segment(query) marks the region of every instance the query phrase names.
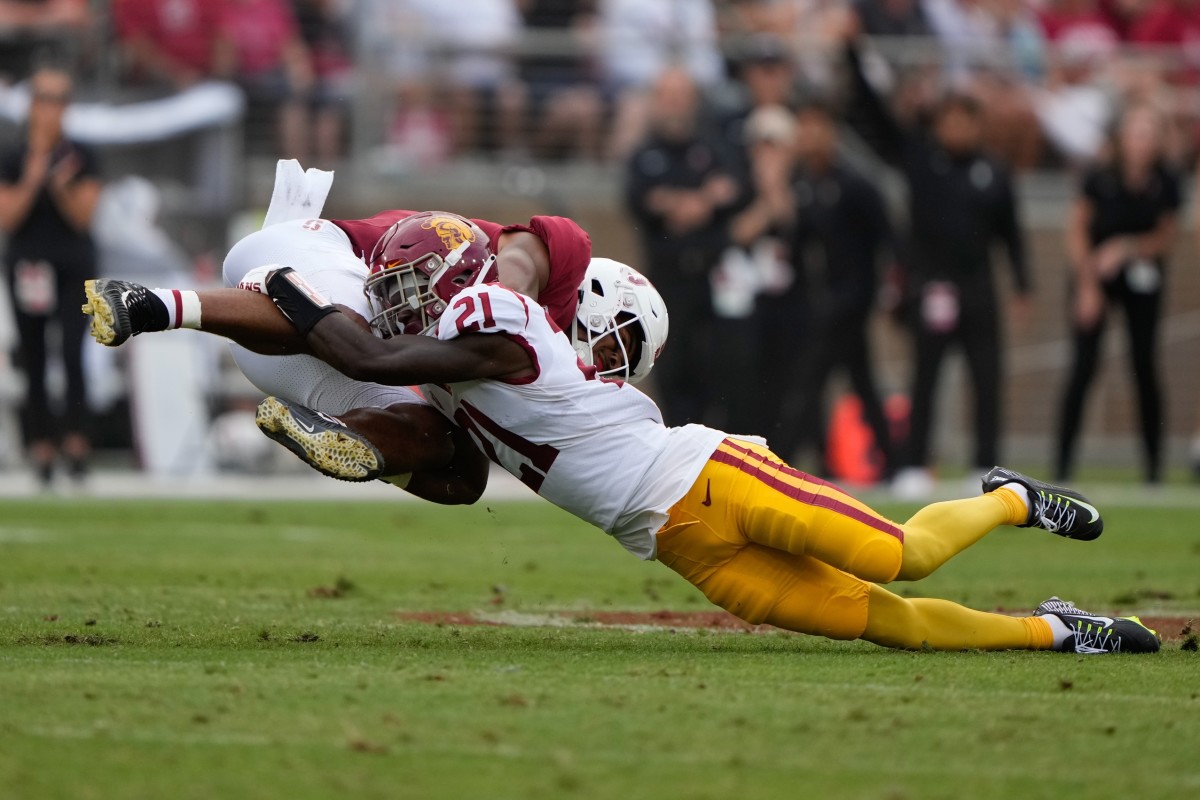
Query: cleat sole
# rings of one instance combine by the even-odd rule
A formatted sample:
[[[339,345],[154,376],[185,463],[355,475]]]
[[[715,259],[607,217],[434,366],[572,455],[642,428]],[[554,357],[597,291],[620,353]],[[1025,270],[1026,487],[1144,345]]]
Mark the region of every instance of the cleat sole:
[[[85,294],[87,301],[82,307],[82,312],[92,318],[89,331],[93,339],[99,344],[112,347],[118,346],[130,338],[130,334],[122,335],[118,332],[122,328],[129,329],[129,323],[124,310],[115,310],[104,294],[109,282],[103,279],[91,279],[84,282]]]
[[[348,431],[320,430],[311,431],[301,425],[285,402],[269,396],[259,404],[256,413],[256,424],[265,435],[284,446],[317,471],[329,477],[350,482],[367,482],[379,478],[382,471],[383,460],[379,451],[369,442]]]

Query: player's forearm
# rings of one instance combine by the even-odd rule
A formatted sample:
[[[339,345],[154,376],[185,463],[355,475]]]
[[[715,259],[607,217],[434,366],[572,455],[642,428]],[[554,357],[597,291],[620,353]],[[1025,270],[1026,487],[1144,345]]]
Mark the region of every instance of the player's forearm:
[[[421,345],[417,336],[395,336],[387,340],[381,340],[365,332],[344,314],[337,313],[321,318],[304,339],[312,354],[352,379],[389,385],[414,385],[439,380],[422,372],[420,362],[415,363],[409,355]]]

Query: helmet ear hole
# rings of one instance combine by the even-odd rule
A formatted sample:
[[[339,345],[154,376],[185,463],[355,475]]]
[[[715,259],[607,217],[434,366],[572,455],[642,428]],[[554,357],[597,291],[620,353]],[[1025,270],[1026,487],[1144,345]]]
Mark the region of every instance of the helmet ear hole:
[[[605,296],[604,286],[600,280],[593,278],[591,282],[591,292],[601,297]]]

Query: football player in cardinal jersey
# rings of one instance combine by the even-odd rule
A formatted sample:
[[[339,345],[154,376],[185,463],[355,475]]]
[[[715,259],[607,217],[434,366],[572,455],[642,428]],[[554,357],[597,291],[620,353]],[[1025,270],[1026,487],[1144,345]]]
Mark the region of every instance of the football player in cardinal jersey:
[[[567,336],[527,297],[464,270],[452,281],[433,284],[415,266],[395,267],[384,294],[397,330],[428,333],[373,338],[285,267],[267,278],[267,292],[319,357],[354,379],[401,385],[421,384],[434,406],[469,434],[490,459],[504,467],[542,497],[609,533],[636,557],[658,560],[698,587],[713,602],[746,621],[838,639],[862,638],[886,646],[911,649],[1058,649],[1084,653],[1157,651],[1160,640],[1135,618],[1103,618],[1052,597],[1030,616],[1020,618],[969,609],[945,600],[901,598],[878,584],[921,579],[1000,524],[1035,526],[1068,538],[1094,540],[1104,528],[1097,510],[1079,494],[996,466],[984,478],[981,496],[927,506],[903,524],[890,521],[836,487],[785,465],[761,440],[723,433],[700,425],[666,428],[653,401],[620,379],[651,368],[666,339],[666,309],[650,282],[627,266],[596,259],[583,283],[576,343],[590,348],[595,366],[585,366]],[[261,408],[269,419],[297,411],[268,397]],[[359,434],[334,420],[320,420],[321,426],[356,440]]]
[[[136,334],[188,326],[234,339],[233,357],[245,375],[266,394],[277,396],[320,413],[342,415],[351,422],[359,408],[387,409],[369,416],[393,471],[382,476],[421,497],[440,503],[472,503],[486,486],[487,463],[466,438],[410,388],[355,381],[309,355],[303,341],[262,292],[262,279],[270,268],[288,265],[324,296],[366,319],[375,317],[363,288],[369,277],[410,259],[423,259],[426,278],[435,271],[492,265],[491,277],[536,300],[564,327],[573,323],[578,289],[591,254],[590,238],[574,221],[562,217],[534,216],[527,225],[507,225],[441,212],[394,210],[359,220],[299,219],[272,225],[245,237],[232,247],[223,264],[226,284],[237,289],[199,291],[151,289],[120,280],[88,281],[86,313],[93,314],[92,335],[102,344],[117,346]],[[350,467],[331,441],[322,456],[337,461],[336,470]]]

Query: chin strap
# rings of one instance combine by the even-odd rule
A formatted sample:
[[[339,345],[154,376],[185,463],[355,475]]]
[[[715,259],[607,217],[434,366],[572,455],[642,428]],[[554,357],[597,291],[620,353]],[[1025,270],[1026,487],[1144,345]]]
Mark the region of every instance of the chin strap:
[[[267,293],[280,311],[293,325],[301,335],[307,335],[316,324],[327,315],[337,312],[337,309],[297,272],[289,267],[284,267],[271,272],[266,281]]]

